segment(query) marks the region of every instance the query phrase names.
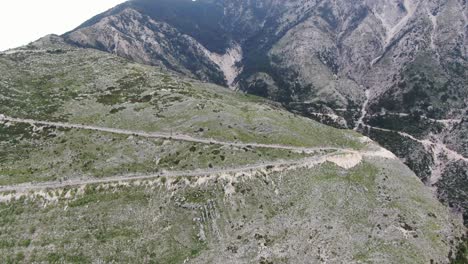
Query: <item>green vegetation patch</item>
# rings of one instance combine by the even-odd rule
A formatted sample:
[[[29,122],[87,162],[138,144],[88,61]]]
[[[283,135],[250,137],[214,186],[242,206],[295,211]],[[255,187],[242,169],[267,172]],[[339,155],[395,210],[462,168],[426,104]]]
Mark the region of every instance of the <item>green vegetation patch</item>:
[[[0,143],[2,147],[0,151],[0,185],[57,180],[65,180],[84,176],[97,178],[133,174],[156,175],[164,171],[188,171],[198,169],[212,169],[231,168],[280,160],[292,160],[304,158],[308,155],[289,151],[264,148],[240,148],[210,144],[203,144],[184,142],[172,140],[163,140],[76,129],[59,129],[52,127],[44,127],[34,130],[32,126],[20,124],[13,124],[8,127],[0,125]]]

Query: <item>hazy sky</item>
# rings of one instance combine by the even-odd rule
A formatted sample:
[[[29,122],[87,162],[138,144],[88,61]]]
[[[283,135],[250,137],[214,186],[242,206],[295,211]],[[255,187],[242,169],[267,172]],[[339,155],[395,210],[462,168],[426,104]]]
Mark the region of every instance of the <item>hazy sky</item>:
[[[4,0],[0,5],[0,51],[24,45],[48,34],[61,34],[71,30],[78,26],[83,22],[95,15],[125,1],[126,0],[81,0],[77,1],[57,0]]]

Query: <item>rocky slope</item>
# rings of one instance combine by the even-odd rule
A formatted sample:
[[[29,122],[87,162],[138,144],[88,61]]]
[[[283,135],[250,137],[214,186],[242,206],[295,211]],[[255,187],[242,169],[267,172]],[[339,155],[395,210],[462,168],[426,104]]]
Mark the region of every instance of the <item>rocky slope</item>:
[[[288,109],[330,125],[342,128],[353,128],[369,136],[395,153],[426,183],[437,191],[442,200],[455,207],[468,212],[466,192],[452,183],[466,180],[467,151],[466,124],[468,91],[467,78],[467,5],[465,0],[380,0],[376,1],[316,0],[197,0],[157,1],[132,0],[94,18],[64,36],[67,42],[84,47],[92,47],[151,65],[162,65],[187,75],[265,97],[283,103]]]
[[[50,36],[28,46],[0,54],[0,224],[0,261],[7,263],[89,263],[93,262],[120,263],[207,263],[214,262],[243,263],[351,263],[367,262],[390,263],[449,263],[454,257],[465,231],[461,219],[437,201],[417,177],[392,154],[354,131],[335,129],[291,113],[268,101],[188,78],[160,68],[137,64],[103,52],[69,46],[60,37]]]

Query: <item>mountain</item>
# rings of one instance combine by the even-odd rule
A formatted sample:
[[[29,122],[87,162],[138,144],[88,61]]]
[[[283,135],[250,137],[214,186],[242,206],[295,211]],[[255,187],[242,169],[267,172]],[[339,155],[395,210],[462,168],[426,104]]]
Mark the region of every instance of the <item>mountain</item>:
[[[441,201],[468,215],[467,177],[468,173],[467,104],[468,93],[467,76],[467,5],[465,0],[380,0],[376,1],[318,0],[170,0],[136,0],[127,2],[93,18],[74,30],[64,35],[66,42],[76,46],[100,49],[142,63],[162,66],[190,77],[226,86],[278,102],[291,111],[335,127],[354,129],[368,136],[396,154],[429,186],[435,190]]]
[[[277,103],[190,78],[163,68],[142,65],[101,51],[70,46],[60,36],[48,36],[32,44],[0,54],[0,213],[0,261],[4,263],[198,263],[324,263],[376,262],[381,263],[448,263],[454,258],[465,232],[462,219],[441,204],[411,171],[391,153],[357,132],[333,128],[287,111]]]

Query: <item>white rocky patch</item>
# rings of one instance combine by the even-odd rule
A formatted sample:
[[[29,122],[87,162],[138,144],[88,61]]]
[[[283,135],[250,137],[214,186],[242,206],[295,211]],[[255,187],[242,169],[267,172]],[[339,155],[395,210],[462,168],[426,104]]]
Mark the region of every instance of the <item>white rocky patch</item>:
[[[44,53],[48,51],[46,50],[41,50],[23,49],[11,49],[6,51],[0,52],[0,54],[9,55],[25,53]]]
[[[342,168],[346,169],[350,169],[355,167],[356,166],[361,163],[362,159],[363,158],[361,154],[357,153],[351,153],[347,154],[339,155],[332,156],[327,158],[327,161],[331,162]]]
[[[369,151],[363,152],[364,157],[365,156],[374,157],[378,157],[388,159],[392,159],[397,160],[398,158],[397,156],[388,150],[384,148],[380,147],[379,149],[373,151]]]
[[[431,47],[435,52],[437,49],[435,42],[435,38],[437,27],[437,17],[433,15],[430,11],[431,10],[427,10],[428,14],[429,17],[432,23],[433,27],[433,29],[431,35]]]
[[[357,140],[360,140],[358,141],[364,144],[368,144],[373,142],[371,138],[370,140],[370,138],[366,136],[363,136],[361,137]]]
[[[386,45],[390,44],[393,39],[404,27],[408,22],[410,19],[414,14],[416,10],[417,4],[412,3],[412,0],[403,0],[403,4],[407,12],[405,16],[393,27],[387,32]]]
[[[384,46],[383,51],[385,51],[389,46],[394,38],[398,36],[399,32],[406,26],[415,13],[419,5],[418,0],[403,0],[403,5],[406,10],[406,14],[395,24],[393,26],[391,21],[395,18],[385,12],[381,13],[375,12],[375,17],[381,21],[382,25],[386,32],[386,36],[384,42]],[[371,67],[375,64],[382,58],[383,54],[382,54],[371,61]]]
[[[8,203],[12,201],[12,200],[16,200],[20,199],[20,195],[18,195],[15,193],[11,193],[7,194],[1,194],[0,197],[0,203]]]
[[[236,43],[231,47],[227,50],[225,54],[220,54],[212,52],[203,47],[205,53],[221,70],[224,74],[228,85],[231,89],[235,89],[236,83],[235,85],[235,80],[240,73],[242,69],[235,64],[239,63],[243,58],[243,54],[242,49],[240,45]]]
[[[367,114],[367,109],[370,99],[371,95],[371,91],[369,89],[365,91],[365,93],[366,99],[362,106],[361,113],[361,115],[357,122],[355,127],[354,130],[357,130],[360,126],[361,125],[365,124],[364,123],[363,121]]]

